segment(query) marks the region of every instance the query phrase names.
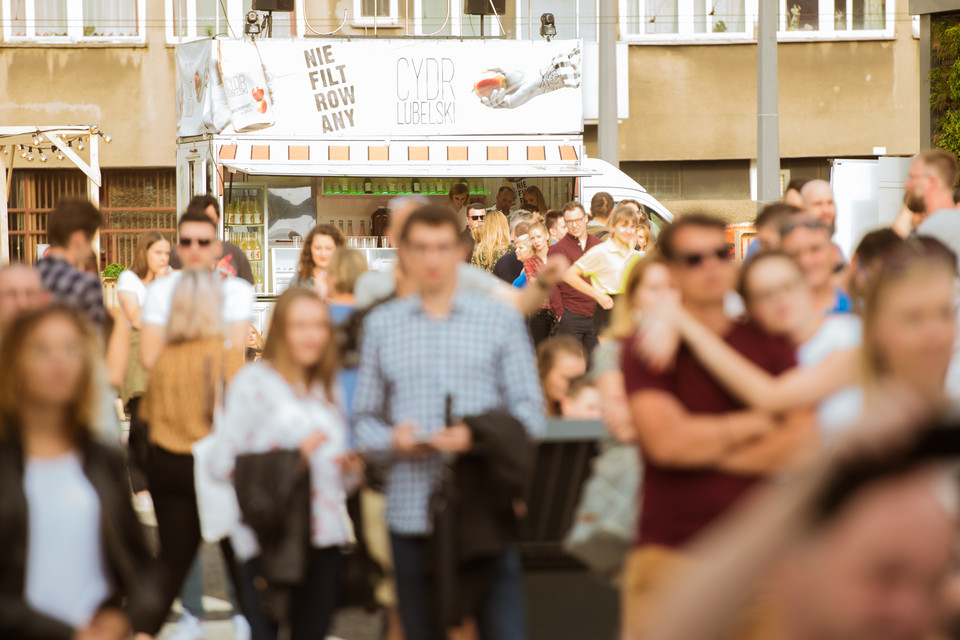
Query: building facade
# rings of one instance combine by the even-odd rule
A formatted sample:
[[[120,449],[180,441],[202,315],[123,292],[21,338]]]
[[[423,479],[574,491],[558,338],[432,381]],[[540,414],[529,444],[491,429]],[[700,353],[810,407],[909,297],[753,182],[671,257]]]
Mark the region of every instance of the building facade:
[[[619,129],[621,167],[675,212],[703,210],[738,220],[750,219],[756,211],[753,162],[756,151],[756,28],[759,1],[779,2],[779,87],[781,164],[785,177],[829,177],[830,159],[913,154],[921,147],[917,25],[905,0],[620,0],[618,20],[620,44],[621,121]],[[253,0],[0,0],[0,92],[4,125],[47,126],[96,123],[113,141],[99,148],[104,177],[100,197],[109,226],[101,243],[107,262],[128,262],[139,229],[173,229],[176,218],[174,45],[191,39],[241,35]],[[461,0],[297,0],[297,12],[274,14],[273,37],[431,37],[539,39],[542,14],[553,14],[558,38],[583,38],[585,88],[594,87],[598,22],[598,0],[507,0],[500,16],[466,16]],[[2,160],[12,169],[9,198],[11,258],[32,261],[43,238],[44,216],[60,194],[83,191],[83,175],[58,159],[28,162],[7,145]],[[588,152],[595,150],[596,127],[585,109]]]

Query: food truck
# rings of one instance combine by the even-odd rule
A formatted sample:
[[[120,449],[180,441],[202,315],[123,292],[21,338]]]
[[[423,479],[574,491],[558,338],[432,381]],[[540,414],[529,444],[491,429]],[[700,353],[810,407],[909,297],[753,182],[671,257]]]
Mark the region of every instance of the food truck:
[[[294,272],[302,240],[316,223],[332,224],[344,232],[350,244],[366,253],[371,268],[386,268],[395,257],[383,234],[387,201],[411,193],[444,203],[453,183],[465,183],[470,199],[492,207],[499,188],[509,186],[519,195],[529,186],[539,186],[549,207],[558,208],[581,193],[581,179],[603,172],[587,166],[584,149],[580,41],[317,39],[205,39],[177,46],[177,173],[179,211],[196,194],[210,193],[221,199],[223,237],[244,248],[253,267],[257,292],[263,302],[282,292]]]

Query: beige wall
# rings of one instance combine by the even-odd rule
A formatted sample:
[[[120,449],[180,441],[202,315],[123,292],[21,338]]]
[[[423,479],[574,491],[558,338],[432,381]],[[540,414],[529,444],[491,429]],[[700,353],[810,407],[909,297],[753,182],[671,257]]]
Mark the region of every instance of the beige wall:
[[[897,16],[895,41],[784,43],[778,49],[781,156],[786,157],[870,156],[875,146],[883,146],[891,156],[918,152],[918,41],[913,37],[905,5]],[[621,160],[667,160],[751,158],[756,154],[756,45],[662,46],[631,46],[629,50],[630,78],[630,117],[620,126]]]
[[[110,145],[101,144],[100,164],[105,167],[175,166],[174,49],[166,45],[162,23],[164,2],[147,1],[147,46],[105,46],[101,47],[0,45],[0,119],[4,125],[44,125],[97,124],[114,139]],[[68,162],[53,159],[47,165],[66,167]],[[15,166],[39,167],[37,160],[31,163],[21,161]]]

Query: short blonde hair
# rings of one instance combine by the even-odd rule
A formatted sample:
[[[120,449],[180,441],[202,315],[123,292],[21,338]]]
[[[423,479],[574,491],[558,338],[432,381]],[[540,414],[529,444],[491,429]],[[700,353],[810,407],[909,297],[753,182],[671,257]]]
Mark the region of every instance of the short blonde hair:
[[[368,270],[368,263],[363,253],[356,249],[345,247],[339,247],[334,251],[327,268],[327,274],[332,280],[335,291],[341,294],[348,294],[353,293],[356,282],[361,275]]]
[[[192,269],[183,271],[174,291],[166,331],[166,340],[169,345],[204,339],[225,337],[225,330],[222,318],[222,295],[218,276],[209,271]]]

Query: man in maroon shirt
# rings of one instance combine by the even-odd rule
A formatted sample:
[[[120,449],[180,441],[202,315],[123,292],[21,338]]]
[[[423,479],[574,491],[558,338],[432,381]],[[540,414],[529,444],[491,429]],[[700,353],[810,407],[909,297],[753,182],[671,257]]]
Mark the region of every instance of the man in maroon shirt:
[[[560,319],[556,333],[570,335],[581,342],[588,356],[599,343],[593,324],[593,315],[596,304],[595,300],[561,281],[554,290],[550,298],[552,312]],[[602,241],[587,231],[587,217],[584,209],[578,201],[571,201],[564,206],[562,210],[568,234],[548,249],[548,262],[553,255],[564,255],[571,265],[589,249]],[[585,282],[589,282],[588,278],[583,278]]]
[[[688,348],[681,344],[672,369],[663,373],[652,370],[637,358],[632,340],[624,348],[623,365],[625,385],[644,463],[640,524],[637,546],[625,567],[623,586],[623,620],[628,639],[642,638],[657,605],[664,581],[669,581],[686,562],[685,551],[688,542],[730,509],[765,476],[781,471],[796,457],[797,451],[815,442],[816,428],[809,410],[780,417],[747,408],[729,395],[696,360]],[[723,303],[736,275],[722,220],[691,214],[680,218],[660,234],[659,248],[668,261],[685,309],[727,341],[731,346],[770,373],[778,374],[795,366],[795,350],[787,341],[769,336],[752,325],[728,319]],[[750,638],[750,629],[737,638]]]

